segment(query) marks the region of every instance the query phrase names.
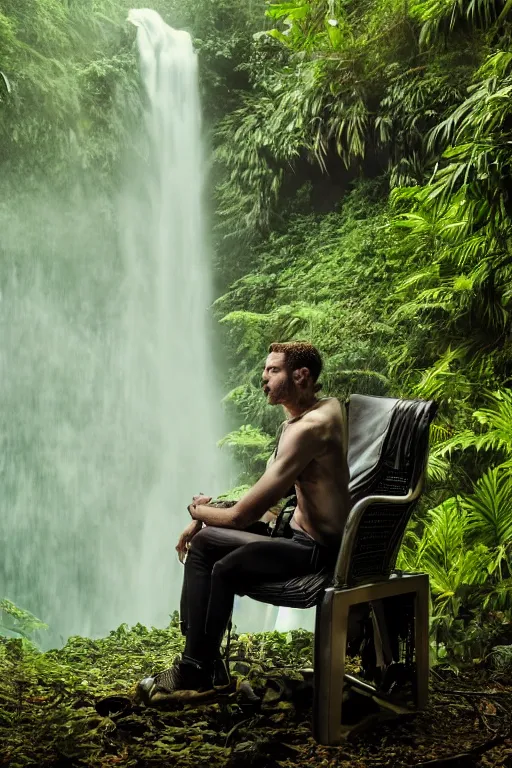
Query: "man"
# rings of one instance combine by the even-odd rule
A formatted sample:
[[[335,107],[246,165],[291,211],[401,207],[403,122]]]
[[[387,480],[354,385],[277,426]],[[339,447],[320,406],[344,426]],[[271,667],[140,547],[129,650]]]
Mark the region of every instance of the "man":
[[[282,580],[311,573],[334,565],[349,508],[346,413],[336,398],[317,398],[317,380],[322,368],[321,356],[312,345],[300,342],[272,343],[263,371],[262,384],[269,403],[283,406],[288,417],[283,426],[276,451],[264,474],[242,499],[227,509],[209,505],[210,497],[196,496],[188,509],[193,520],[180,537],[177,548],[180,558],[186,556],[181,618],[186,627],[186,644],[181,660],[176,661],[173,667],[139,684],[139,697],[149,705],[176,699],[184,701],[209,697],[215,688],[229,685],[229,676],[220,660],[220,647],[231,614],[236,589],[242,584]],[[272,538],[245,530],[280,500],[295,485],[297,506],[291,522],[291,538],[279,537]]]

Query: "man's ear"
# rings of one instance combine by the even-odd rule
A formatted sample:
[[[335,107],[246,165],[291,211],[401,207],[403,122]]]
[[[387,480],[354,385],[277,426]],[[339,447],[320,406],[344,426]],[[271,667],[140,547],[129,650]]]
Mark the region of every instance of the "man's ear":
[[[294,382],[298,384],[301,383],[306,382],[310,374],[309,368],[303,367],[293,371],[293,378]]]

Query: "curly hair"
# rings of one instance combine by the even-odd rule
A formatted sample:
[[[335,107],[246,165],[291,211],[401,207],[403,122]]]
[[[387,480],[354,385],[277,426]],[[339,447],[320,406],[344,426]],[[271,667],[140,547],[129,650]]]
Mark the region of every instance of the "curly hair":
[[[313,382],[316,382],[322,370],[322,361],[319,351],[311,344],[306,342],[296,341],[281,343],[272,343],[269,348],[269,353],[284,353],[286,365],[290,371],[304,367],[309,369]]]

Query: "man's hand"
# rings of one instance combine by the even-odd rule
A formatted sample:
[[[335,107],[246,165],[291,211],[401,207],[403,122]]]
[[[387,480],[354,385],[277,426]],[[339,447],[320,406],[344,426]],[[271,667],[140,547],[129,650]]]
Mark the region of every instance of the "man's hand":
[[[183,563],[192,539],[195,535],[202,527],[202,523],[199,521],[193,520],[185,529],[180,536],[176,549],[180,562]]]
[[[211,501],[212,497],[205,496],[204,494],[200,494],[193,497],[192,505],[193,504],[197,506],[207,504]]]
[[[202,494],[200,494],[193,497],[193,501],[188,505],[187,509],[191,517],[194,519],[194,511],[197,506],[206,505],[211,501],[212,497],[208,497]]]

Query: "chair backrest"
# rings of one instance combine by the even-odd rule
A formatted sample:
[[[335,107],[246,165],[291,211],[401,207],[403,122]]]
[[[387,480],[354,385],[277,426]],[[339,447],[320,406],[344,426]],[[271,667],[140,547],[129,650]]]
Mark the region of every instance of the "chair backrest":
[[[350,474],[349,488],[352,502],[352,508],[343,537],[335,578],[337,585],[350,585],[387,578],[393,568],[405,529],[420,494],[428,455],[429,427],[438,407],[431,401],[392,399],[352,394],[348,406],[349,439],[348,458]]]

